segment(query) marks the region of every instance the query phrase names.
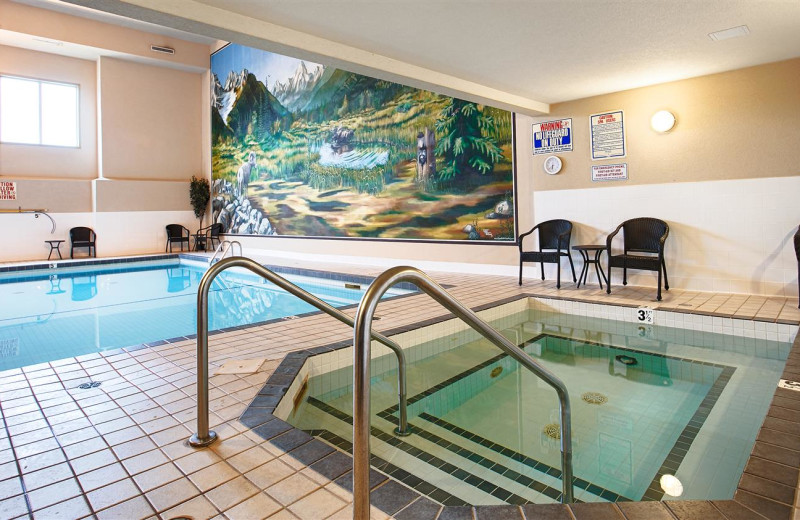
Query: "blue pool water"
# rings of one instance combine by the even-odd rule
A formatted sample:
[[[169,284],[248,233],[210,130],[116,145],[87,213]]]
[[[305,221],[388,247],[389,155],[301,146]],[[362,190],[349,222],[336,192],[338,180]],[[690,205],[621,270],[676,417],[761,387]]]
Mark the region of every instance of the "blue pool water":
[[[788,343],[659,326],[643,328],[638,324],[531,310],[499,319],[494,326],[565,383],[571,399],[576,499],[587,501],[713,499],[731,499],[792,345]],[[399,439],[392,434],[397,422],[396,360],[391,355],[376,357],[372,363],[372,452],[400,469],[396,477],[445,505],[482,505],[558,502],[561,492],[558,400],[553,389],[470,330],[450,335],[447,326],[416,330],[404,345],[408,363],[408,415],[413,434]],[[349,356],[339,356],[338,369],[309,379],[305,403],[281,416],[298,427],[346,449],[352,436],[352,366],[342,366]],[[659,484],[663,475],[675,476],[683,485],[681,493],[666,494]]]
[[[105,350],[196,334],[196,301],[198,284],[208,266],[183,260],[169,260],[96,266],[13,272],[0,276],[0,371],[13,368]],[[316,309],[251,273],[234,269],[225,271],[216,278],[209,293],[209,330],[215,330],[245,325],[310,312]],[[346,288],[344,282],[288,275],[288,279],[332,305],[339,307],[358,303],[363,290]]]

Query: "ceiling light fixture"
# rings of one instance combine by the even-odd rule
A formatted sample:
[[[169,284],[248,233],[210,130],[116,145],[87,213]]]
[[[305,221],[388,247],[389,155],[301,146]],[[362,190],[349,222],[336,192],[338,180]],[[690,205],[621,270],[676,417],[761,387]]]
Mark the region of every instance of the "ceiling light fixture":
[[[713,41],[720,41],[738,37],[746,36],[750,33],[749,28],[745,25],[735,27],[726,29],[714,32],[708,34],[709,38]]]
[[[651,128],[655,131],[661,133],[665,133],[671,130],[674,126],[676,122],[675,116],[670,112],[666,110],[661,110],[654,114],[651,119]]]

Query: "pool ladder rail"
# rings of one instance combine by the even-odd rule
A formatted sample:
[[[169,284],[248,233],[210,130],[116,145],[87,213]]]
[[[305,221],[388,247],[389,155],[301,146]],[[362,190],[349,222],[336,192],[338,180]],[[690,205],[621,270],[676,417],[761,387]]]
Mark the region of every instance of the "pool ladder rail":
[[[197,431],[189,439],[189,444],[194,447],[204,447],[213,443],[217,438],[216,433],[209,430],[208,335],[208,293],[213,281],[222,271],[234,267],[242,267],[268,280],[277,286],[349,326],[354,327],[354,320],[334,307],[249,258],[238,256],[232,256],[221,260],[215,264],[211,265],[202,278],[198,288],[197,305]],[[397,343],[376,332],[371,332],[370,337],[392,349],[398,360],[399,425],[395,433],[401,436],[408,435],[406,404],[407,387],[406,382],[406,365],[404,352]]]
[[[374,280],[365,293],[358,307],[355,319],[354,336],[353,441],[353,472],[354,520],[366,520],[370,518],[369,484],[370,458],[370,386],[371,334],[373,315],[380,300],[387,290],[398,283],[407,282],[416,286],[542,380],[555,389],[559,397],[561,422],[562,503],[573,503],[573,480],[570,400],[566,387],[560,379],[538,363],[520,348],[512,343],[457,300],[423,272],[413,267],[401,266],[388,269]]]
[[[232,257],[237,256],[242,257],[242,247],[240,242],[236,240],[231,241],[227,240],[223,240],[217,247],[214,253],[209,261],[209,265],[213,265],[215,261],[223,260],[230,251]],[[234,245],[238,246],[239,255],[234,254]],[[219,255],[219,258],[216,257]]]
[[[354,505],[354,520],[369,520],[370,418],[370,365],[372,340],[376,340],[390,348],[398,358],[399,421],[395,433],[402,436],[408,435],[407,406],[406,361],[402,348],[395,342],[372,330],[372,322],[377,305],[383,295],[393,286],[402,282],[412,283],[538,377],[556,390],[559,399],[561,421],[562,503],[573,503],[573,482],[570,399],[563,382],[462,304],[424,273],[416,268],[402,266],[389,269],[375,279],[363,296],[354,319],[249,258],[234,256],[222,259],[207,270],[200,282],[197,298],[197,431],[189,440],[190,445],[197,448],[211,445],[217,438],[217,434],[209,429],[208,338],[208,293],[213,281],[223,270],[234,267],[243,267],[264,278],[354,329],[353,447]]]

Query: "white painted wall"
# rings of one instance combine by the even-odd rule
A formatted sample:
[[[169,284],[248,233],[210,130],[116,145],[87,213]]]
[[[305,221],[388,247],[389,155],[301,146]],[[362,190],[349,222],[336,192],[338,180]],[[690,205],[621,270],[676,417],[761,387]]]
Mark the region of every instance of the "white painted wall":
[[[94,229],[97,235],[97,257],[125,256],[139,254],[150,254],[164,251],[166,238],[165,225],[173,223],[182,224],[193,232],[198,228],[198,222],[192,211],[136,211],[134,212],[94,213],[90,212],[74,213],[55,213],[51,215],[56,222],[56,231],[51,234],[51,222],[45,217],[41,216],[36,220],[32,214],[3,214],[3,243],[8,245],[3,249],[0,261],[5,262],[47,260],[50,249],[45,240],[65,240],[60,249],[62,257],[69,258],[69,231],[71,227],[84,226]],[[86,249],[79,249],[77,254],[82,257],[86,255]]]
[[[794,252],[792,238],[800,222],[800,205],[796,202],[800,189],[800,176],[755,179],[624,186],[538,192],[534,193],[532,210],[537,222],[558,218],[570,219],[574,225],[572,244],[604,244],[607,235],[626,219],[647,216],[660,218],[670,225],[670,233],[665,246],[666,263],[671,287],[683,289],[788,296],[797,296],[797,263]],[[629,284],[655,287],[657,273],[645,271],[629,271]],[[621,284],[621,269],[613,269],[613,285]],[[553,278],[555,266],[546,266],[546,275]],[[592,267],[588,283],[597,283]],[[562,279],[569,266],[565,261],[562,265]],[[604,253],[602,261],[605,269],[607,259]],[[621,247],[621,237],[613,242]]]

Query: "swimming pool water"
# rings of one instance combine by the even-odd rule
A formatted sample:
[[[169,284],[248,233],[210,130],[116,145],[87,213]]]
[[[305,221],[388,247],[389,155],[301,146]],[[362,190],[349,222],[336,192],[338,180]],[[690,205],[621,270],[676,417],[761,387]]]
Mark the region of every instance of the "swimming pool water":
[[[587,501],[698,499],[731,499],[789,352],[790,344],[665,327],[642,327],[636,324],[533,310],[500,319],[494,326],[564,381],[571,397],[576,498]],[[561,493],[558,399],[550,387],[469,330],[429,338],[420,330],[421,341],[408,348],[409,418],[414,434],[401,439],[390,435],[396,423],[396,362],[391,355],[375,358],[372,364],[373,453],[435,488],[431,497],[447,505],[557,502]],[[287,416],[289,423],[327,438],[349,440],[352,435],[352,367],[346,367],[309,378],[307,402]],[[666,495],[658,483],[663,474],[675,475],[685,487],[679,497]]]
[[[0,370],[13,368],[110,349],[188,336],[196,333],[196,301],[198,284],[207,267],[199,263],[173,260],[132,264],[116,264],[48,270],[14,272],[0,278],[0,352]],[[316,309],[259,277],[242,270],[232,269],[219,274],[209,292],[209,331],[230,328],[310,312]],[[327,302],[337,307],[358,303],[362,290],[346,288],[343,282],[288,275],[288,279]]]

